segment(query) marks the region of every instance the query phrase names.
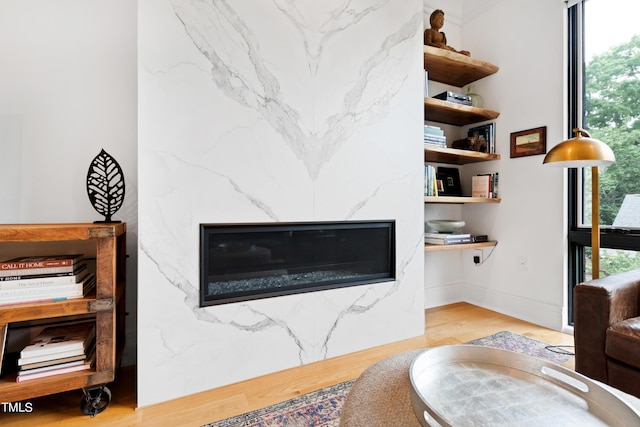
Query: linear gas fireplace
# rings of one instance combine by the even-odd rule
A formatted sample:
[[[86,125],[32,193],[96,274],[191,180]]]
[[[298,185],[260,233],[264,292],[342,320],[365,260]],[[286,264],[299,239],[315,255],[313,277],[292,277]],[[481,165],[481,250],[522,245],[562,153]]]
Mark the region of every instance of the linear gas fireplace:
[[[205,306],[372,283],[395,280],[395,220],[382,221],[360,221],[296,223],[224,224],[200,224],[200,305]]]

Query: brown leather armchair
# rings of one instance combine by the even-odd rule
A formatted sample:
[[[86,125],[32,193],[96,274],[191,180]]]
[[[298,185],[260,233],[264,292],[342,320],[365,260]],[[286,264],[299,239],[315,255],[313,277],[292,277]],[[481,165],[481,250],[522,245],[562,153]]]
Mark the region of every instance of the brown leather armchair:
[[[640,398],[640,269],[631,271],[581,283],[574,288],[574,319],[575,365],[576,371]]]

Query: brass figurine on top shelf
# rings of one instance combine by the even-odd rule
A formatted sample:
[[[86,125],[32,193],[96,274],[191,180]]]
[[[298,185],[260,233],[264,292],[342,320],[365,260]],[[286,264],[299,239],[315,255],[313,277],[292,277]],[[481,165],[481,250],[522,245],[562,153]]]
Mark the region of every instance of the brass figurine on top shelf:
[[[444,11],[437,9],[430,15],[430,22],[431,28],[424,30],[424,45],[431,46],[448,50],[462,54],[466,56],[470,56],[470,52],[465,50],[458,51],[452,47],[447,45],[447,41],[445,33],[440,31],[444,24]]]

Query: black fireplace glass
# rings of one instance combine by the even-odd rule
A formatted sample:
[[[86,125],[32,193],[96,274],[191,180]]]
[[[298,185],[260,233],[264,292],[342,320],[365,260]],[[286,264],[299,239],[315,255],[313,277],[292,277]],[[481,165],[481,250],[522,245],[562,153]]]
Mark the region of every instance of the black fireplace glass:
[[[395,220],[377,221],[362,221],[237,224],[200,224],[200,306],[205,306],[372,283],[395,280]]]

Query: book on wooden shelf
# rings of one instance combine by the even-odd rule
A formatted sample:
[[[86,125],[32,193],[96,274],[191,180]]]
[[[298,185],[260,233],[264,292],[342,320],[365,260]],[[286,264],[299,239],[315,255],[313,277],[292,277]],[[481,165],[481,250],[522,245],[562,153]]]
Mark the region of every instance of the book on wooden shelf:
[[[452,239],[471,237],[471,233],[447,233],[429,232],[425,232],[424,235],[425,238],[447,239],[451,240]]]
[[[20,365],[18,375],[24,375],[48,371],[56,369],[64,368],[81,365],[87,362],[87,354],[83,354],[61,359],[56,359],[32,364]],[[95,346],[86,350],[88,354],[95,351]]]
[[[425,244],[440,245],[455,245],[462,244],[473,243],[473,241],[471,237],[467,237],[469,238],[449,239],[446,240],[440,239],[425,238]]]
[[[438,196],[440,190],[442,185],[442,181],[438,182],[436,178],[436,168],[431,165],[425,165],[424,193],[424,196]]]
[[[424,124],[424,134],[427,135],[444,136],[444,130],[437,126]]]
[[[490,183],[490,177],[486,175],[477,175],[472,177],[472,197],[488,198],[491,196]]]
[[[424,144],[424,148],[431,148],[429,147],[438,148],[447,148],[446,141],[437,141],[427,140],[425,137]]]
[[[80,282],[88,276],[89,270],[85,263],[82,266],[75,274],[64,273],[63,275],[47,275],[25,276],[12,276],[0,278],[0,291],[4,290],[24,288],[43,287],[61,285],[75,284]],[[15,277],[20,277],[19,279]]]
[[[24,303],[59,301],[67,300],[71,299],[82,298],[94,289],[96,284],[95,275],[92,273],[86,277],[83,281],[74,284],[46,287],[24,288],[4,290],[0,290],[0,305],[6,305]]]
[[[86,350],[90,347],[95,337],[95,321],[50,326],[43,329],[34,339],[30,344],[24,347],[20,354],[20,358],[18,362],[19,366],[50,360],[48,361],[86,354]]]
[[[52,354],[47,354],[25,358],[18,358],[18,366],[27,365],[32,365],[36,363],[45,362],[49,364],[53,364],[57,363],[61,360],[71,357],[81,356],[85,356],[84,350],[70,350]]]
[[[83,363],[86,358],[86,354],[79,354],[74,356],[62,357],[55,359],[51,360],[47,360],[36,362],[30,363],[26,363],[20,366],[20,370],[27,370],[59,365],[64,365],[68,363]]]
[[[92,351],[90,355],[83,360],[78,362],[79,363],[71,362],[74,364],[65,366],[53,365],[46,367],[29,370],[21,370],[16,377],[16,382],[22,382],[30,380],[49,377],[66,373],[77,372],[91,369],[92,366],[95,360],[95,351]]]
[[[479,174],[472,177],[472,197],[493,198],[498,198],[498,187],[499,173],[495,173]]]
[[[9,289],[0,289],[0,303],[5,298],[19,297],[23,296],[26,297],[40,295],[44,295],[49,297],[62,296],[72,296],[79,292],[82,292],[90,283],[93,278],[93,273],[77,283],[59,284],[40,286],[26,286]]]
[[[33,256],[16,257],[11,259],[0,262],[0,270],[16,270],[42,268],[58,267],[65,266],[72,266],[84,258],[83,254],[72,254],[68,255],[55,255]]]
[[[491,177],[491,185],[492,197],[494,198],[498,198],[499,196],[499,174],[500,173],[496,172],[488,175],[492,176]]]
[[[52,273],[40,274],[22,274],[17,275],[13,274],[5,276],[0,276],[0,282],[20,280],[27,280],[43,278],[58,277],[63,277],[74,276],[78,274],[84,270],[89,268],[85,262],[83,262],[76,265],[76,267],[73,271],[65,272]]]
[[[67,266],[49,267],[26,268],[22,269],[10,269],[0,270],[0,277],[12,277],[19,276],[22,278],[26,278],[22,276],[45,275],[52,275],[62,273],[67,273],[74,274],[86,263],[81,262],[76,264]]]
[[[441,147],[446,147],[446,141],[447,141],[445,136],[440,136],[424,134],[424,143]]]
[[[450,245],[468,243],[472,243],[473,241],[471,234],[467,233],[453,233],[449,234],[439,233],[426,233],[424,238],[426,244],[444,245]]]

